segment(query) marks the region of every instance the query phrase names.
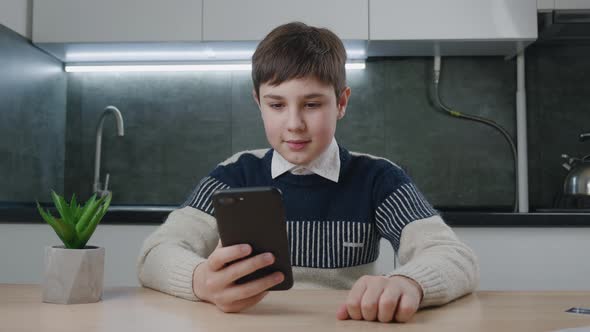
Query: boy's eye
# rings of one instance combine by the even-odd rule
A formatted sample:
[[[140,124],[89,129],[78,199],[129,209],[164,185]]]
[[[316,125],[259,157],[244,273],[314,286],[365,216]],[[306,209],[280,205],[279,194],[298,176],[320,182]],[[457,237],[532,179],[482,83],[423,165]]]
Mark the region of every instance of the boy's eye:
[[[279,109],[283,108],[284,105],[279,103],[271,103],[269,106],[274,109]]]
[[[318,108],[322,105],[319,103],[315,102],[305,103],[306,108],[310,108],[315,109],[313,108]]]

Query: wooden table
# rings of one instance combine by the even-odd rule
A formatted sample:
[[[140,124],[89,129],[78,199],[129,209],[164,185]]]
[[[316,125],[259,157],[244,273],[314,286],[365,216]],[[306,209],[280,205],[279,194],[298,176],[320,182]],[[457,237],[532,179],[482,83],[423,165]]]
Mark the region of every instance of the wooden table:
[[[306,332],[321,331],[440,331],[551,331],[568,328],[590,326],[590,315],[575,314],[563,312],[571,307],[590,307],[590,292],[480,292],[464,297],[445,306],[420,311],[408,324],[386,324],[375,322],[337,320],[335,314],[338,306],[346,297],[347,291],[294,290],[283,292],[273,292],[255,307],[238,314],[224,314],[212,305],[187,301],[144,288],[110,288],[105,290],[102,301],[94,304],[70,305],[42,304],[40,287],[36,285],[18,285],[0,284],[0,331],[46,331],[51,332],[110,331],[156,331],[160,332],[235,331],[241,332],[254,331],[302,331]]]

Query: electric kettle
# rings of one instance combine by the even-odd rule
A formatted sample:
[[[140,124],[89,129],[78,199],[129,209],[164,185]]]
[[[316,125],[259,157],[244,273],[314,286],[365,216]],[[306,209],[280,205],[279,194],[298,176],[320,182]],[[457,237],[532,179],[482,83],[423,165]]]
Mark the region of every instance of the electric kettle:
[[[562,165],[568,172],[568,173],[564,181],[564,194],[569,195],[590,195],[590,155],[587,155],[582,158],[571,157],[563,153],[561,157],[566,160]],[[584,141],[590,138],[590,133],[584,133],[579,136],[579,141]]]

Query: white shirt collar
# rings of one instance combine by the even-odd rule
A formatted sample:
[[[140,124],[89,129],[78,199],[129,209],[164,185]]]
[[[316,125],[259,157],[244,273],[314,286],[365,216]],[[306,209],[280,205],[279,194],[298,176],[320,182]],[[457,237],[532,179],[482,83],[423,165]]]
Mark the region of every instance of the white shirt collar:
[[[297,175],[304,175],[314,173],[327,179],[337,183],[339,178],[340,166],[340,161],[339,148],[334,137],[332,141],[325,151],[321,153],[318,157],[307,165],[296,165],[288,161],[275,150],[273,153],[271,164],[271,174],[273,179],[287,172],[290,172]]]

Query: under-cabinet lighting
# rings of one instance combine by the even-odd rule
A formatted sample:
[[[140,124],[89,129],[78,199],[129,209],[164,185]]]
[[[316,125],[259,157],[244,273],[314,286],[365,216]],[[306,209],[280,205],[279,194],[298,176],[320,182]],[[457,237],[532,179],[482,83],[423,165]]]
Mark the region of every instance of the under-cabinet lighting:
[[[218,64],[139,64],[119,64],[115,65],[107,64],[99,65],[67,64],[65,66],[65,71],[68,72],[169,72],[192,71],[251,71],[252,67],[251,63],[234,63],[224,64],[220,63]],[[345,68],[351,70],[360,70],[365,69],[365,62],[351,62],[345,64]]]

